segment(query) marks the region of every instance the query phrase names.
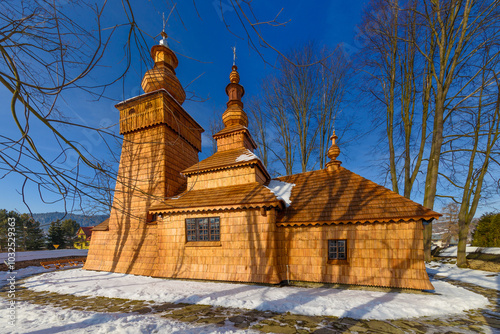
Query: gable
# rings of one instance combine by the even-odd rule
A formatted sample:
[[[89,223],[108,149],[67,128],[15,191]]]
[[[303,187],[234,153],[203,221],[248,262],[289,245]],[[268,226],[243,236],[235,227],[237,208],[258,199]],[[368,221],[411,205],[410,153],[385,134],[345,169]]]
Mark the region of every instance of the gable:
[[[92,231],[108,231],[109,229],[109,218],[108,218],[103,221],[103,222],[92,228]]]

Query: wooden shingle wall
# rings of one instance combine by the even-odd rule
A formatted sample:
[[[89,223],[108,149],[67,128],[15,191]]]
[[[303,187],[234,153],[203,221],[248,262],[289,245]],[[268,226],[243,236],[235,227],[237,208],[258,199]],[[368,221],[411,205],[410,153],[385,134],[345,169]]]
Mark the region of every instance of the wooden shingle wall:
[[[346,284],[367,285],[419,289],[433,289],[426,272],[423,257],[423,226],[421,221],[412,221],[408,222],[386,223],[345,224],[295,227],[278,227],[279,247],[280,251],[279,262],[283,280],[337,283]],[[347,260],[328,263],[328,239],[347,239]]]
[[[277,246],[274,220],[274,210],[268,211],[266,216],[262,216],[259,209],[189,214],[171,214],[158,223],[158,242],[160,263],[157,275],[163,277],[249,282],[268,283],[280,283],[277,265]],[[220,217],[220,242],[186,242],[185,223],[185,218],[201,218],[204,217]]]
[[[203,130],[199,124],[176,102],[173,99],[166,90],[160,90],[143,95],[123,102],[115,106],[120,110],[120,133],[125,134],[140,129],[159,124],[166,124],[176,133],[199,151],[201,151],[201,134]]]
[[[137,129],[124,135],[120,163],[112,208],[109,220],[109,231],[96,231],[92,239],[85,269],[99,270],[128,273],[142,275],[153,275],[158,267],[157,227],[148,223],[148,209],[156,201],[161,201],[167,196],[172,196],[185,186],[185,178],[180,172],[198,161],[198,152],[196,148],[165,124],[150,125],[146,124],[140,124]],[[146,95],[144,103],[151,102]],[[181,124],[180,129],[190,124]],[[142,110],[138,106],[135,110]],[[201,136],[199,130],[196,135]],[[137,103],[141,103],[140,98]]]
[[[249,135],[248,130],[244,131],[239,131],[234,133],[230,133],[223,136],[217,136],[217,151],[220,152],[229,150],[236,149],[243,147],[253,151],[254,146],[253,145]]]
[[[258,182],[262,184],[266,182],[266,178],[260,169],[250,165],[244,165],[246,166],[236,167],[236,168],[211,171],[208,173],[193,174],[188,177],[188,182],[187,189],[195,190],[219,187],[224,187],[230,185],[235,185],[246,184],[254,182]]]

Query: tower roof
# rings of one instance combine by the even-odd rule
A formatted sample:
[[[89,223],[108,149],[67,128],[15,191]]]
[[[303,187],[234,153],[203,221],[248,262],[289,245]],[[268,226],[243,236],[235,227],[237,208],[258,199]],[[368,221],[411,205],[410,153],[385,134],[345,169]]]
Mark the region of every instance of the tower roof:
[[[244,94],[244,88],[239,84],[240,78],[236,65],[232,65],[232,70],[230,74],[230,83],[226,87],[226,93],[230,99],[227,103],[227,108],[222,117],[225,127],[230,127],[236,125],[240,125],[244,127],[248,127],[248,119],[246,114],[243,109],[243,104],[241,99]]]
[[[173,96],[175,100],[181,104],[185,101],[186,95],[184,90],[180,82],[176,76],[175,69],[178,65],[178,60],[175,54],[168,46],[166,33],[162,31],[162,39],[159,44],[152,47],[151,52],[151,56],[155,63],[153,69],[148,70],[144,76],[141,85],[146,94],[147,93],[161,89],[165,89]]]

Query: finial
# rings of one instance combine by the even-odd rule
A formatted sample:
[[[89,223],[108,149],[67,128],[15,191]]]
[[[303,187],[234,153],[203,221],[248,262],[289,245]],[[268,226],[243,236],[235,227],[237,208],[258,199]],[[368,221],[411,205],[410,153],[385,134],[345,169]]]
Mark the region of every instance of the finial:
[[[237,66],[235,64],[237,56],[236,58],[236,46],[234,46],[232,47],[231,48],[233,52],[233,66]]]
[[[185,92],[176,76],[175,71],[178,65],[178,60],[175,54],[168,46],[167,39],[167,35],[164,30],[160,33],[162,38],[158,45],[154,45],[151,49],[151,56],[154,62],[154,67],[146,72],[141,83],[141,85],[145,93],[156,91],[164,88],[179,104],[183,103],[186,97]],[[165,29],[165,19],[163,25],[163,29]]]
[[[233,83],[239,83],[240,77],[239,79],[239,75],[237,71],[237,67],[235,64],[236,58],[236,46],[231,47],[231,48],[233,52],[233,63],[232,70],[230,74],[230,82]]]
[[[162,18],[163,24],[163,29],[161,33],[160,33],[162,37],[162,40],[160,40],[159,45],[162,45],[168,48],[169,47],[168,45],[167,38],[168,36],[165,31],[165,22],[164,13],[162,14],[163,20]]]
[[[326,169],[329,171],[333,171],[337,170],[340,166],[342,161],[338,161],[337,158],[338,157],[340,153],[340,149],[336,143],[336,139],[338,139],[338,135],[337,137],[334,130],[333,133],[330,139],[332,142],[332,144],[329,149],[327,153],[327,155],[331,160],[330,162],[326,163]]]
[[[233,63],[232,70],[229,77],[230,83],[226,87],[226,93],[229,97],[229,101],[227,103],[227,108],[222,117],[225,126],[227,127],[235,125],[240,125],[246,127],[248,126],[248,119],[243,109],[243,104],[241,99],[244,94],[244,88],[239,83],[240,79],[237,67],[234,63],[236,58],[235,52],[236,48],[232,46],[233,54]]]

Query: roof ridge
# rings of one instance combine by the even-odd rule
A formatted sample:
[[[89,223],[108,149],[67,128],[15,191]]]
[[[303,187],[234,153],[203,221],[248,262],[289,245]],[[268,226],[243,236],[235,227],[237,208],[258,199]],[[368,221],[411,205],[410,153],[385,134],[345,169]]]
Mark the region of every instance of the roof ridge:
[[[261,169],[267,173],[267,171],[261,160],[257,155],[247,148],[244,147],[223,151],[216,152],[212,155],[201,161],[200,161],[185,169],[181,172],[187,175],[196,173],[201,172],[207,172],[215,170],[224,169],[229,169],[252,164],[256,163],[261,165]],[[250,153],[255,156],[247,159],[237,161],[244,153]],[[223,161],[216,161],[220,158]],[[224,161],[224,159],[231,160],[229,161]]]

